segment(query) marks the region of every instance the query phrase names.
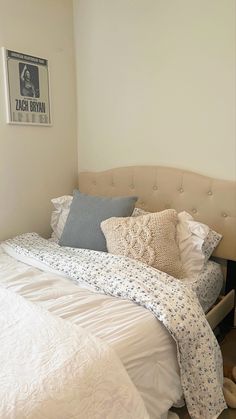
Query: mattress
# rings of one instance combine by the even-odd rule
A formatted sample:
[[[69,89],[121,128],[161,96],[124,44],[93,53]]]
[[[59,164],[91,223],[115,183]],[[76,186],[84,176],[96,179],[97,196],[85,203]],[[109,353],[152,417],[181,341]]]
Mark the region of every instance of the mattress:
[[[77,286],[70,280],[53,273],[45,272],[18,261],[5,253],[0,248],[0,281],[1,285],[21,295],[27,299],[39,304],[51,312],[85,328],[96,336],[107,342],[116,352],[143,399],[151,419],[160,419],[173,404],[178,404],[182,394],[175,343],[162,324],[156,320],[148,310],[129,301],[95,293],[88,289]]]

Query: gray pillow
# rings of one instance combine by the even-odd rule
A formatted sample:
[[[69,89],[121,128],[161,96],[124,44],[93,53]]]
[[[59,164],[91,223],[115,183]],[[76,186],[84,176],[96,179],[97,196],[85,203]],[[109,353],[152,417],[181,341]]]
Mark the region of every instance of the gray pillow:
[[[83,194],[78,191],[74,191],[73,198],[67,220],[59,242],[60,246],[65,246],[103,251],[107,251],[106,241],[100,226],[101,222],[111,217],[124,217],[129,216],[132,214],[137,198],[133,196],[129,197],[102,197]]]

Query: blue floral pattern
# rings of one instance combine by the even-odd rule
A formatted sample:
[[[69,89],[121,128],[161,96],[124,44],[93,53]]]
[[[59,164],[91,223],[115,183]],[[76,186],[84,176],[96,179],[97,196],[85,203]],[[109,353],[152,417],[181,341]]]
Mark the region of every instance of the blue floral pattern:
[[[205,257],[205,262],[207,262],[210,257],[222,238],[222,235],[215,231],[210,229],[210,230],[207,236],[204,241],[203,245],[202,246],[202,251]]]
[[[168,330],[174,339],[177,345],[182,387],[189,412],[193,419],[210,419],[219,415],[226,406],[222,390],[223,373],[222,368],[222,358],[220,349],[213,333],[206,319],[195,292],[182,282],[164,273],[135,260],[102,252],[87,250],[61,247],[55,243],[47,241],[34,233],[28,233],[6,241],[5,245],[10,246],[18,256],[30,257],[45,264],[51,268],[70,278],[78,284],[87,284],[93,287],[95,291],[130,300],[147,308]]]
[[[220,265],[213,261],[209,261],[205,263],[205,264],[202,270],[198,275],[193,278],[182,279],[186,285],[190,287],[194,290],[205,313],[209,310],[218,298],[223,287],[224,282],[223,273]]]

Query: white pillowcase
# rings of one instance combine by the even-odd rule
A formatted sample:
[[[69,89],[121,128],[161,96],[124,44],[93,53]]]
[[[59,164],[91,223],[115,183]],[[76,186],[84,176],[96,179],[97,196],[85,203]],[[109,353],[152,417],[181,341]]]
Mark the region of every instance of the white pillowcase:
[[[52,212],[51,217],[51,225],[53,232],[51,237],[57,242],[60,238],[62,233],[70,210],[70,207],[73,197],[69,195],[65,195],[60,197],[51,200],[51,201],[54,206],[55,210]]]
[[[202,269],[204,265],[205,261],[205,257],[202,251],[202,248],[204,241],[208,234],[210,229],[207,225],[194,221],[193,217],[185,211],[178,213],[177,236],[177,242],[179,246],[180,251],[181,259],[186,277],[192,277],[197,275]]]

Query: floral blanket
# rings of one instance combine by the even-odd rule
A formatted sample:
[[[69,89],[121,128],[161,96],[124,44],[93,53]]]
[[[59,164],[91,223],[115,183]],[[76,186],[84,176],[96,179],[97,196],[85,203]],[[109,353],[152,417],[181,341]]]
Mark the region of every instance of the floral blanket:
[[[70,278],[79,284],[86,284],[93,287],[95,291],[130,300],[147,308],[167,328],[177,345],[182,387],[189,412],[193,419],[211,419],[218,416],[226,406],[222,390],[223,373],[221,352],[215,337],[206,319],[203,311],[193,290],[180,281],[164,273],[132,259],[101,252],[63,247],[42,238],[35,233],[28,233],[6,241],[2,245],[5,250],[10,249],[20,258],[29,257],[33,261],[42,263],[53,270]]]

